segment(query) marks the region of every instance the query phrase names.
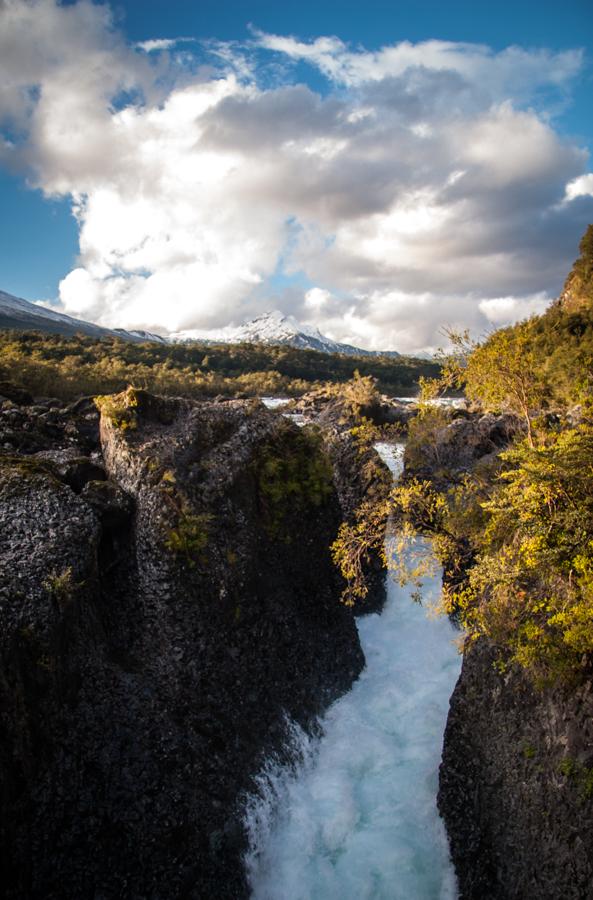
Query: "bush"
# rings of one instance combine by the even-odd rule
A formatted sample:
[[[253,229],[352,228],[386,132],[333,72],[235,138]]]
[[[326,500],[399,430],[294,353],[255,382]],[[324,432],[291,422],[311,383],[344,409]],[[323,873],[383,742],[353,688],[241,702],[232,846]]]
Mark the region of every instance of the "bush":
[[[323,449],[320,434],[311,428],[302,429],[296,433],[290,425],[280,436],[263,448],[256,464],[259,491],[269,534],[288,543],[292,540],[288,521],[293,510],[305,510],[309,507],[319,507],[333,491],[333,473],[331,464]]]
[[[204,551],[208,544],[209,538],[209,528],[212,518],[210,514],[201,514],[197,515],[182,512],[175,527],[171,529],[165,542],[165,546],[173,553],[184,557],[189,567],[193,568],[198,561],[204,562]]]

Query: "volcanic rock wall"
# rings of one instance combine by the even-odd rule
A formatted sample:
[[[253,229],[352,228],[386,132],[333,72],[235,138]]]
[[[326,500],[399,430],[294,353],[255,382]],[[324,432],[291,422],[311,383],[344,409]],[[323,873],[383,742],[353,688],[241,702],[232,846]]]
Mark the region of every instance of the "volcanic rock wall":
[[[349,687],[364,663],[352,617],[339,601],[341,587],[328,551],[341,517],[330,468],[317,439],[251,402],[196,402],[160,399],[132,390],[119,398],[104,398],[101,426],[102,454],[77,440],[75,426],[45,441],[34,420],[46,414],[3,401],[18,440],[18,421],[25,418],[37,438],[0,459],[0,812],[2,896],[9,898],[233,898],[248,894],[241,859],[246,843],[241,821],[241,800],[267,751],[281,747],[286,713],[307,727],[328,703]],[[87,409],[87,431],[95,420]]]

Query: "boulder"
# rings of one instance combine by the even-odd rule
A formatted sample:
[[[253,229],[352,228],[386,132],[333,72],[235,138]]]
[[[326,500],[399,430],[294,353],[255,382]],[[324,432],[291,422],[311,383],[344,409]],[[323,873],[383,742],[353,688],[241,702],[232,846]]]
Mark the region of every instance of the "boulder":
[[[0,381],[0,396],[5,398],[20,406],[27,406],[33,404],[34,400],[31,394],[23,388],[16,385],[9,381]]]

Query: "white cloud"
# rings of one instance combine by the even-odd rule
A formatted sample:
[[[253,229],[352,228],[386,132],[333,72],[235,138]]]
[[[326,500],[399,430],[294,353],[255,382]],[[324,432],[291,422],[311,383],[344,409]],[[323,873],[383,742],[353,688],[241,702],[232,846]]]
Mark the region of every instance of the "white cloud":
[[[493,329],[520,320],[545,309],[551,298],[543,294],[520,298],[505,297],[481,300],[474,294],[438,294],[431,292],[415,294],[394,290],[378,291],[356,298],[347,304],[332,301],[319,310],[314,322],[323,333],[336,340],[377,350],[394,347],[405,354],[420,350],[432,352],[448,344],[447,329],[459,331],[469,327],[475,336],[483,336]]]
[[[532,315],[540,315],[550,303],[550,297],[542,292],[535,295],[521,298],[509,297],[492,298],[480,301],[479,308],[488,321],[499,327],[510,324],[520,319],[527,318]]]
[[[303,60],[314,65],[330,78],[338,83],[353,86],[400,76],[411,70],[422,69],[444,73],[458,73],[474,90],[483,84],[492,97],[502,99],[508,96],[522,97],[547,85],[557,87],[564,85],[577,74],[582,65],[583,51],[579,49],[557,52],[544,49],[534,51],[512,46],[498,53],[485,45],[437,40],[426,41],[415,44],[405,41],[370,52],[358,49],[354,51],[336,37],[321,37],[309,42],[300,41],[292,37],[281,36],[255,31],[255,38],[260,47],[283,54],[294,60]]]
[[[25,166],[29,179],[50,194],[71,195],[80,228],[80,259],[60,285],[62,309],[106,325],[193,332],[235,323],[277,305],[335,338],[375,349],[391,347],[407,351],[440,344],[443,323],[481,331],[540,310],[559,287],[593,207],[586,152],[560,138],[534,104],[561,102],[581,65],[581,53],[510,48],[498,54],[484,46],[435,41],[397,44],[372,53],[350,48],[333,36],[306,43],[290,37],[256,34],[252,45],[210,44],[188,64],[176,58],[169,38],[129,46],[114,28],[108,7],[82,2],[65,7],[52,0],[6,0],[0,8],[0,161]],[[307,61],[330,79],[323,96],[303,84],[294,84],[278,61]],[[274,290],[278,275],[309,287]],[[561,201],[581,197],[580,205]]]
[[[138,42],[135,46],[139,49],[147,53],[172,49],[181,43],[192,42],[195,40],[189,37],[178,37],[180,38],[166,39],[155,39]]]
[[[316,287],[309,290],[305,293],[304,300],[305,308],[313,314],[318,313],[329,305],[332,299],[332,294],[328,291],[318,287]]]
[[[566,187],[565,200],[570,201],[575,199],[578,197],[593,197],[593,173],[589,173],[578,177],[569,182]]]

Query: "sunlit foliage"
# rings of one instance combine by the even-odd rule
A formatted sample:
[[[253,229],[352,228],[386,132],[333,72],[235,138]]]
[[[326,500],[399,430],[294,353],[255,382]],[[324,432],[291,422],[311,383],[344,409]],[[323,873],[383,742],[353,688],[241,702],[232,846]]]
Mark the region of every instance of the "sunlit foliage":
[[[496,332],[479,344],[465,335],[453,335],[453,353],[443,360],[443,377],[422,382],[423,404],[410,429],[408,453],[421,455],[440,480],[409,480],[396,487],[380,510],[361,509],[355,525],[343,526],[334,547],[334,557],[348,583],[345,600],[352,602],[365,591],[361,562],[371,546],[377,546],[389,515],[398,522],[399,551],[383,560],[399,578],[417,581],[427,570],[429,559],[402,553],[404,543],[412,546],[416,534],[431,534],[432,547],[446,568],[443,608],[459,618],[470,642],[485,637],[499,649],[499,668],[518,663],[539,684],[574,681],[593,674],[593,343],[593,227],[589,228],[581,244],[581,254],[566,285],[564,297],[542,316]],[[462,387],[476,410],[513,413],[523,424],[513,444],[496,458],[478,463],[470,473],[450,475],[444,488],[438,459],[440,435],[448,420],[430,404],[435,395],[453,386]]]
[[[439,367],[433,362],[404,358],[340,356],[282,346],[248,345],[209,345],[194,343],[163,345],[152,343],[135,343],[109,338],[98,340],[85,336],[67,337],[26,332],[0,331],[0,378],[17,380],[36,396],[49,396],[69,399],[85,395],[119,393],[130,384],[161,394],[195,397],[284,395],[298,396],[323,382],[342,383],[352,378],[358,369],[361,382],[367,377],[375,380],[382,391],[414,393],[420,375],[438,375]]]

